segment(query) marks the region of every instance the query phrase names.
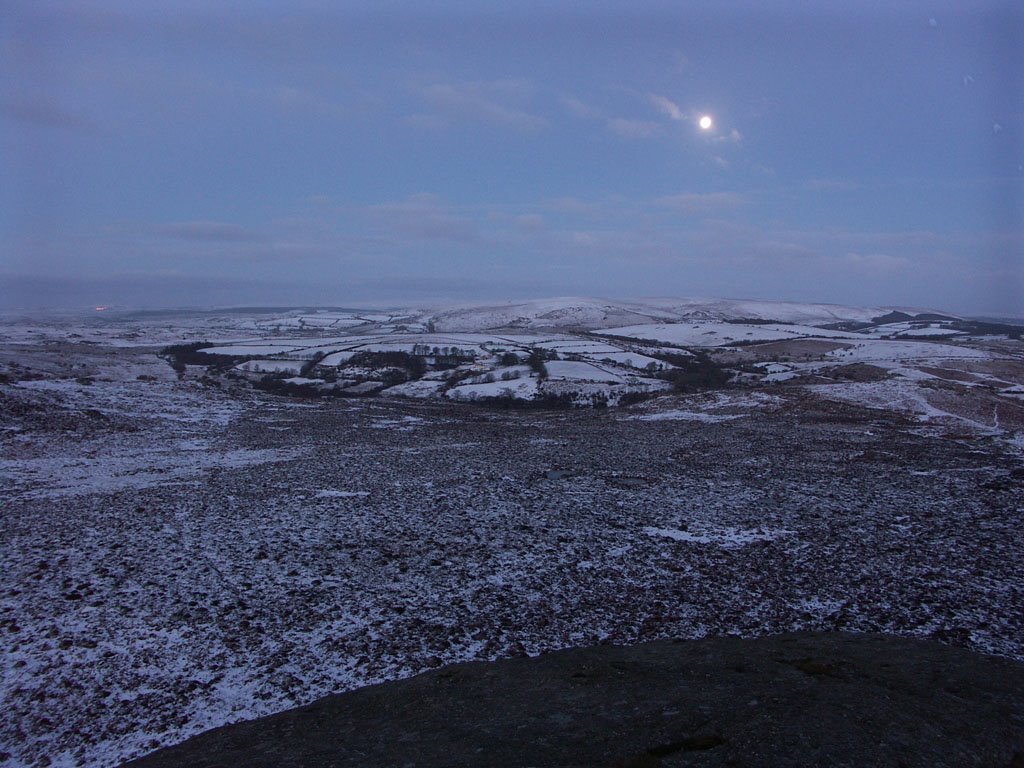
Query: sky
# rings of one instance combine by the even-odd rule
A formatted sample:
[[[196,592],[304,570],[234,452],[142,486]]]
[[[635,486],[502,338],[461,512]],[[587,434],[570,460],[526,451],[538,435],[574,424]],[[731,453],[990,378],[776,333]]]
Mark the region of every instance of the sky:
[[[967,314],[1024,317],[1024,11],[1016,2],[735,2],[336,2],[61,2],[1,0],[0,42],[0,306],[400,305],[567,296],[703,296],[926,307]]]

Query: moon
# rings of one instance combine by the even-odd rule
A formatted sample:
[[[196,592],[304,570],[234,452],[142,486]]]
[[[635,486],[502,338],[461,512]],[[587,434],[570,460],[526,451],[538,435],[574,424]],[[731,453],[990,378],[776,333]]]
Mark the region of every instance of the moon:
[[[710,130],[713,125],[713,118],[709,115],[705,114],[700,117],[698,121],[698,124],[701,130],[706,131]]]

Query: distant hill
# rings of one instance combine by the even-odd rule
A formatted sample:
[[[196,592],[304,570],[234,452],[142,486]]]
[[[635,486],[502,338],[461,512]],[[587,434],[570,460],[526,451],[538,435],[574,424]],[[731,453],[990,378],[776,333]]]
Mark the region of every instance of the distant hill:
[[[682,298],[654,298],[625,300],[567,297],[513,303],[477,304],[427,310],[421,318],[439,332],[467,332],[514,328],[529,329],[552,328],[598,329],[658,322],[711,321],[723,322],[740,320],[818,325],[841,323],[870,323],[881,317],[892,316],[911,319],[923,314],[922,320],[951,316],[929,310],[901,310],[885,307],[857,307],[829,304],[726,299]]]

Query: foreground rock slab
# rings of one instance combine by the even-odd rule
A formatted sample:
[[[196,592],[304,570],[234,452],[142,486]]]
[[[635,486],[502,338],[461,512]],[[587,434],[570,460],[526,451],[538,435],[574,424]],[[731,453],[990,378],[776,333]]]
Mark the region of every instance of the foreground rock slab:
[[[307,706],[213,730],[126,764],[136,768],[242,766],[615,766],[990,766],[1004,768],[1024,767],[1024,664],[926,641],[873,634],[799,633],[752,639],[725,638],[572,649],[535,657],[452,665],[414,677],[324,698]]]

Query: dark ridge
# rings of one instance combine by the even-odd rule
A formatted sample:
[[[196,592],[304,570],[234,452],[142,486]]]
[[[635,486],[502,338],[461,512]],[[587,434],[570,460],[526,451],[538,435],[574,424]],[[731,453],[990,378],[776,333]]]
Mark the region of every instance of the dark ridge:
[[[729,324],[750,325],[796,325],[793,322],[762,318],[738,318],[734,319],[726,319],[725,323]]]
[[[284,312],[306,312],[311,314],[333,312],[354,314],[388,312],[388,308],[352,308],[328,306],[302,305],[285,305],[281,306],[247,306],[212,308],[191,308],[119,309],[115,306],[105,315],[116,319],[135,318],[142,320],[166,317],[199,317],[238,314],[244,315],[259,314],[276,314]]]
[[[971,334],[978,335],[1000,335],[1005,334],[1012,338],[1020,339],[1024,329],[1024,325],[1016,324],[987,322],[972,320],[966,321],[958,321],[950,324],[951,328]]]
[[[948,322],[957,321],[961,318],[935,313],[920,313],[912,317],[914,322]]]
[[[559,651],[536,657],[452,665],[414,677],[339,694],[272,716],[215,729],[127,764],[125,768],[226,767],[325,768],[339,766],[572,766],[633,768],[659,766],[818,766],[835,765],[1010,768],[1024,764],[1024,664],[923,640],[870,634],[804,633],[749,639],[728,637],[691,641],[664,641],[628,647],[604,646]]]
[[[958,321],[962,318],[936,313],[921,313],[914,315],[904,312],[895,310],[883,315],[872,319],[872,322],[879,325],[912,321],[913,322],[951,322]]]
[[[872,322],[879,325],[884,324],[896,323],[910,321],[914,319],[914,316],[900,311],[892,311],[884,315],[872,318]]]

